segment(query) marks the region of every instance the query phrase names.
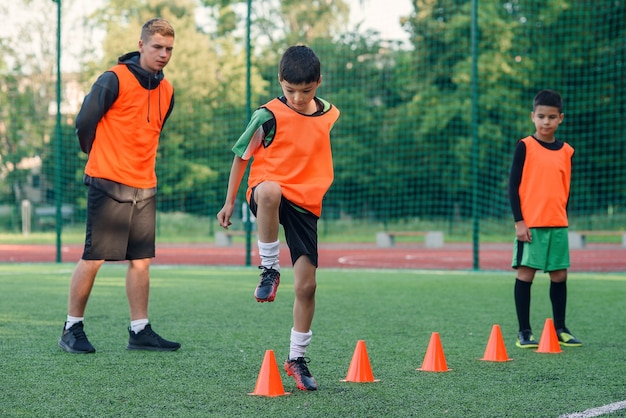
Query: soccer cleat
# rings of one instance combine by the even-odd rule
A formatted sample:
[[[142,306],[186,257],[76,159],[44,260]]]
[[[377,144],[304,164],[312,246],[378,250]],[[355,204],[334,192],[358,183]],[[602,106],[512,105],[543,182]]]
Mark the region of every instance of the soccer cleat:
[[[267,268],[263,266],[258,267],[263,270],[260,276],[260,281],[254,293],[255,299],[259,302],[270,302],[274,301],[276,294],[280,281],[280,273],[276,270],[271,268]]]
[[[567,328],[563,328],[556,330],[556,332],[560,346],[578,347],[583,346],[582,342],[573,336]]]
[[[307,366],[309,360],[303,357],[299,357],[293,360],[287,359],[284,364],[284,368],[288,375],[294,378],[297,388],[304,391],[312,391],[317,390],[317,385]]]
[[[153,331],[150,324],[147,324],[145,328],[140,332],[136,333],[129,328],[129,341],[126,348],[129,350],[138,350],[161,351],[175,351],[180,348],[181,344],[177,342],[169,341],[162,338],[157,333]]]
[[[526,329],[528,330],[523,330],[518,333],[518,338],[516,342],[516,346],[520,348],[538,348],[539,344],[535,339],[530,329]]]
[[[83,322],[77,322],[68,329],[63,328],[62,336],[58,343],[59,347],[70,353],[82,354],[95,353],[95,349],[89,341],[83,329],[84,325]]]

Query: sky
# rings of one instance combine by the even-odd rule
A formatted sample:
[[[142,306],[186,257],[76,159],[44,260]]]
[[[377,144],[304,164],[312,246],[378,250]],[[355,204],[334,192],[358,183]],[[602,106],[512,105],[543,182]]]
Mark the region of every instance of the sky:
[[[350,27],[362,21],[362,28],[372,28],[380,31],[384,39],[391,39],[408,40],[408,34],[402,30],[399,24],[399,20],[400,16],[406,16],[410,14],[412,10],[411,0],[349,0],[351,12],[350,21]]]
[[[349,23],[351,28],[360,23],[362,30],[370,28],[380,31],[382,39],[408,41],[408,34],[402,30],[399,23],[399,18],[410,14],[412,10],[411,0],[348,0],[351,11]],[[85,16],[100,4],[100,0],[63,0],[62,18],[63,28],[62,38],[64,48],[73,43],[77,44],[88,37],[84,27],[73,23],[80,21],[81,16]],[[4,3],[7,0],[1,0],[4,4],[0,5],[0,14],[7,14],[0,28],[0,36],[12,35],[12,27],[11,22],[23,22],[29,19],[34,10],[46,10],[47,21],[52,25],[56,25],[56,17],[57,5],[51,0],[33,0],[31,7],[26,9],[18,2]],[[71,62],[74,58],[69,54],[62,54],[62,67],[71,71]],[[80,45],[81,49],[86,46]]]

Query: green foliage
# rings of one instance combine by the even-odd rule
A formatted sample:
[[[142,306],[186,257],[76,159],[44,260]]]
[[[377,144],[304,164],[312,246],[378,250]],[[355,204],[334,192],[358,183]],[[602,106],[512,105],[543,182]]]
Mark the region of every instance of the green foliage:
[[[19,201],[23,198],[28,176],[31,172],[32,166],[26,160],[40,157],[45,146],[45,140],[48,139],[47,133],[52,125],[39,101],[37,88],[29,84],[26,77],[18,75],[8,68],[0,68],[0,179],[4,180],[0,184],[0,196],[10,201]],[[25,119],[24,114],[32,116]]]
[[[585,344],[582,348],[565,348],[561,354],[542,354],[514,347],[517,326],[511,297],[513,278],[510,274],[460,273],[400,271],[380,271],[342,270],[319,270],[316,316],[313,325],[313,340],[307,352],[311,370],[319,385],[319,391],[307,393],[296,390],[293,380],[280,370],[280,378],[290,395],[274,398],[252,396],[266,349],[273,350],[280,368],[289,348],[293,293],[293,271],[284,268],[277,300],[270,304],[255,303],[252,294],[258,275],[257,269],[156,266],[152,269],[151,322],[158,333],[182,343],[182,349],[173,353],[126,351],[128,314],[124,285],[125,265],[113,263],[104,265],[95,283],[87,313],[85,331],[98,351],[92,355],[70,355],[56,347],[65,317],[68,285],[73,265],[0,265],[1,307],[0,348],[3,354],[3,369],[0,375],[0,415],[6,417],[29,416],[60,416],[275,417],[279,416],[340,417],[388,416],[401,417],[524,417],[531,407],[533,416],[558,416],[623,401],[626,366],[623,361],[624,334],[619,332],[626,310],[623,300],[624,275],[571,274],[569,284],[568,325]],[[379,383],[343,383],[358,340],[364,339],[374,376]],[[531,319],[539,338],[545,319],[551,315],[547,278],[538,277],[534,286]],[[450,372],[419,372],[432,331],[439,333]],[[500,325],[511,362],[495,363],[481,361],[493,323]]]
[[[68,124],[61,123],[61,139],[54,138],[50,145],[45,148],[42,154],[42,175],[43,179],[56,179],[57,173],[61,176],[58,181],[59,191],[55,185],[51,184],[46,185],[47,194],[44,201],[51,205],[55,200],[55,194],[58,192],[61,199],[62,203],[74,204],[79,208],[85,209],[86,188],[83,183],[83,179],[84,167],[87,160],[86,156],[81,150],[73,127]],[[55,142],[60,139],[60,144],[57,148]],[[57,150],[59,150],[61,155],[57,158]],[[59,161],[62,163],[62,167],[57,166]]]

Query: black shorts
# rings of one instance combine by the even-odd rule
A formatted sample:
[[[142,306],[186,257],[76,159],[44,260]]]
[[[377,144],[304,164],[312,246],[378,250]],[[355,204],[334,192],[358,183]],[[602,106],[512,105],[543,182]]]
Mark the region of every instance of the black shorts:
[[[318,244],[317,223],[319,218],[310,212],[298,207],[283,197],[282,196],[279,208],[279,221],[284,230],[286,242],[289,249],[293,266],[300,256],[306,255],[314,266],[318,268]],[[257,205],[254,199],[254,187],[250,199],[250,209],[256,217],[257,212]]]
[[[99,260],[114,261],[153,258],[155,254],[156,201],[155,195],[137,202],[121,202],[112,198],[105,192],[91,185],[88,190],[86,225],[86,236],[84,250],[82,258],[86,260]]]

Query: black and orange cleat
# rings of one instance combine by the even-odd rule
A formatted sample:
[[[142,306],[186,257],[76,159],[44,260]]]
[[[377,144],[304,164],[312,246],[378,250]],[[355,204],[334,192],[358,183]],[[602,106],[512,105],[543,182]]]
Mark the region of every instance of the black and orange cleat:
[[[304,391],[315,391],[318,387],[315,380],[309,370],[307,364],[309,360],[303,357],[299,357],[293,360],[287,359],[284,364],[284,368],[288,375],[294,378],[297,388]]]
[[[280,272],[276,270],[271,268],[267,268],[263,266],[258,267],[263,270],[260,276],[260,281],[254,293],[255,299],[259,302],[270,302],[274,301],[276,294],[280,281]]]

